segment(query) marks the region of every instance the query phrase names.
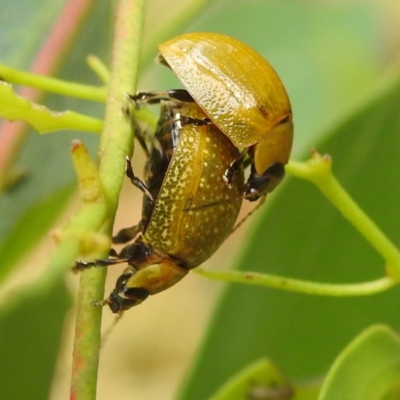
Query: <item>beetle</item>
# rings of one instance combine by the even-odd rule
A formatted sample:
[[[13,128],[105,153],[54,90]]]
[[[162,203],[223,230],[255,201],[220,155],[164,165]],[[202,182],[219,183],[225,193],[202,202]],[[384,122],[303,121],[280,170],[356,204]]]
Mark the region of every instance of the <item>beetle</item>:
[[[237,148],[242,149],[241,153],[224,173],[224,179],[230,184],[232,174],[241,165],[251,164],[250,175],[244,187],[243,194],[246,199],[254,201],[270,192],[280,183],[284,176],[284,165],[288,162],[293,142],[293,126],[291,104],[282,82],[272,67],[264,58],[251,48],[238,40],[222,34],[202,32],[194,32],[181,35],[159,45],[160,54],[157,60],[171,69],[184,85],[185,90],[170,90],[166,92],[142,92],[130,97],[137,103],[152,103],[169,98],[185,102],[196,102],[203,110],[207,117],[199,121],[186,121],[197,125],[213,123],[228,137]]]
[[[144,171],[145,184],[134,174],[129,158],[126,156],[126,167],[125,172],[133,185],[143,192],[142,218],[138,224],[131,227],[122,229],[113,238],[113,243],[116,244],[126,243],[145,230],[147,226],[153,210],[154,204],[159,192],[170,162],[179,141],[179,129],[171,125],[177,123],[173,120],[176,114],[176,109],[180,107],[173,103],[162,107],[161,112],[154,135],[151,138],[151,148],[148,147],[148,141],[145,136],[150,136],[147,131],[143,129],[131,115],[129,110],[124,110],[131,119],[131,122],[135,128],[136,136],[147,158]]]
[[[227,186],[222,179],[223,172],[239,154],[238,150],[215,125],[180,125],[179,120],[181,114],[196,119],[205,118],[205,114],[196,103],[185,103],[169,101],[162,106],[161,116],[155,136],[155,143],[150,151],[150,156],[145,168],[146,182],[138,185],[129,162],[127,164],[126,173],[133,183],[144,190],[144,197],[142,218],[137,227],[128,228],[117,234],[113,242],[126,242],[138,235],[133,243],[126,246],[113,258],[88,262],[79,262],[75,268],[80,269],[96,266],[105,266],[125,262],[129,265],[118,279],[115,288],[107,299],[93,304],[98,305],[109,305],[113,313],[119,313],[139,304],[149,296],[167,289],[183,278],[189,270],[198,266],[206,260],[216,251],[231,232],[239,213],[242,201],[241,193],[244,182],[243,168],[237,169],[232,178],[231,185]]]

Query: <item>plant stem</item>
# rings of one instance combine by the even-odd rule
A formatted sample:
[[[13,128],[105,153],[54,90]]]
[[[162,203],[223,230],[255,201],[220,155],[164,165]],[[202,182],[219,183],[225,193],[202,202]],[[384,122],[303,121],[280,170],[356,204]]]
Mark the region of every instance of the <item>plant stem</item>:
[[[106,87],[98,87],[69,82],[43,75],[26,72],[0,64],[0,75],[2,79],[10,83],[18,84],[45,91],[78,98],[101,102],[104,102],[106,98]]]
[[[89,55],[86,60],[88,65],[96,74],[101,80],[104,84],[108,84],[110,77],[110,72],[105,64],[97,57],[93,55]]]
[[[215,271],[198,268],[192,271],[205,277],[228,282],[238,282],[247,284],[271,287],[279,289],[302,293],[314,295],[338,297],[349,296],[360,296],[369,295],[382,292],[396,285],[395,281],[389,277],[384,277],[373,281],[353,284],[331,284],[299,280],[268,274],[252,272],[238,271]]]
[[[109,91],[107,98],[106,117],[98,155],[100,162],[99,173],[107,198],[110,213],[103,227],[103,231],[110,234],[124,174],[124,160],[126,155],[132,155],[133,135],[128,119],[124,117],[121,109],[124,101],[126,92],[134,92],[137,79],[137,64],[141,39],[144,4],[144,0],[120,0],[117,7],[116,23]],[[101,320],[101,310],[90,306],[91,301],[96,300],[90,290],[91,287],[104,288],[106,270],[101,268],[82,271],[76,327],[71,395],[74,400],[94,400],[96,396],[96,385],[99,359]]]

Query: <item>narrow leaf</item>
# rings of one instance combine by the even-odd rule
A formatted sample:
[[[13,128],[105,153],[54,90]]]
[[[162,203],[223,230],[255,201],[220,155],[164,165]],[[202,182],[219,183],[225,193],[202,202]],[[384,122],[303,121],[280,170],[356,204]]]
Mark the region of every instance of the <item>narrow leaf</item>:
[[[400,388],[400,339],[391,329],[383,325],[375,325],[365,330],[350,343],[341,353],[335,361],[330,370],[322,388],[318,400],[379,400],[392,389],[395,387]]]
[[[95,118],[90,117],[70,111],[60,112],[52,111],[41,105],[36,104],[23,97],[17,95],[10,84],[4,82],[0,82],[0,116],[11,121],[19,120],[23,120],[30,124],[38,133],[46,133],[58,130],[72,129],[97,133],[101,132],[102,128],[102,121]]]

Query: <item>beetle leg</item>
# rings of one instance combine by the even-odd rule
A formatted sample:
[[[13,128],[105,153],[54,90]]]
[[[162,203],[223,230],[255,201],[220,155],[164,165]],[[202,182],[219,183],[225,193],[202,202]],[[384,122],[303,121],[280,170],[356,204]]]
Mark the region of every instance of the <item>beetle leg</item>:
[[[150,156],[150,151],[148,145],[149,142],[153,140],[153,137],[151,133],[146,129],[142,126],[140,126],[137,122],[133,122],[135,134],[135,138],[137,139],[147,158],[151,157]]]
[[[246,161],[245,158],[248,152],[248,150],[246,147],[241,153],[238,158],[237,158],[233,161],[231,163],[228,168],[225,172],[223,176],[223,180],[224,180],[226,184],[230,185],[231,182],[235,173],[239,170],[239,169],[243,164],[246,168],[247,159]]]
[[[255,201],[264,196],[269,192],[271,192],[280,182],[283,178],[285,174],[284,164],[280,163],[276,163],[269,167],[264,173],[260,175],[256,173],[256,172],[253,166],[252,170],[247,182],[244,186],[244,198],[250,201]],[[271,181],[273,183],[271,186]]]
[[[134,260],[138,262],[143,262],[151,251],[147,246],[140,242],[136,243],[125,246],[120,253],[116,254],[114,250],[112,253],[115,258],[104,259],[100,259],[88,262],[84,261],[76,261],[75,265],[74,270],[79,271],[90,268],[95,267],[105,267],[118,264],[125,263],[130,263]],[[135,269],[133,266],[130,267]]]
[[[153,142],[154,138],[153,134],[145,124],[139,122],[133,115],[132,110],[129,106],[129,104],[122,105],[122,112],[129,120],[132,128],[135,133],[135,137],[138,141],[146,156],[148,159],[150,156],[149,143],[151,144]],[[130,95],[127,93],[128,100],[130,99]]]
[[[82,261],[76,261],[75,265],[72,270],[79,271],[80,271],[94,267],[104,267],[117,264],[124,263],[129,261],[129,258],[113,258],[111,259],[101,259],[93,261],[88,262]]]
[[[195,101],[188,91],[184,89],[171,89],[171,90],[160,92],[139,92],[134,95],[128,94],[128,98],[138,107],[144,104],[157,104],[161,102],[161,101],[165,101],[174,100],[182,102],[190,102],[190,103]]]
[[[131,227],[122,229],[114,236],[113,235],[112,242],[115,244],[119,244],[126,243],[134,239],[137,235],[143,231],[143,227],[140,223],[137,225],[135,225]]]
[[[134,95],[128,94],[128,98],[134,103],[136,107],[139,107],[144,104],[157,104],[164,100],[168,100],[172,99],[168,96],[168,92],[139,92]]]
[[[172,89],[167,91],[169,97],[175,100],[182,102],[191,103],[195,102],[194,98],[190,95],[188,91],[183,89]]]
[[[193,118],[185,116],[180,113],[176,113],[173,121],[176,125],[177,128],[180,129],[184,126],[188,125],[192,125],[196,127],[198,127],[212,124],[212,122],[208,117],[201,119]]]
[[[149,291],[144,288],[138,287],[128,287],[127,285],[130,279],[134,276],[136,272],[134,268],[130,266],[124,272],[118,279],[115,287],[108,298],[103,300],[91,303],[91,305],[96,306],[103,306],[108,305],[113,313],[120,313],[130,308],[135,305],[137,305],[144,301],[149,295]]]
[[[134,174],[131,163],[128,157],[126,157],[125,162],[125,173],[127,177],[131,180],[132,184],[138,188],[140,190],[148,197],[150,201],[154,203],[154,200],[146,185]]]

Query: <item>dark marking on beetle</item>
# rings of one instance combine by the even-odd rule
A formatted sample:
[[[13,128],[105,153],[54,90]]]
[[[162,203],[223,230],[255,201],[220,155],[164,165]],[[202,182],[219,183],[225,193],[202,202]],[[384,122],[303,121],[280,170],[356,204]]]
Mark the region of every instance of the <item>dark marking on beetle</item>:
[[[250,148],[245,148],[236,159],[232,161],[228,168],[225,172],[223,176],[223,180],[224,180],[226,184],[230,185],[232,181],[234,174],[238,172],[242,164],[245,169],[249,164],[245,165],[244,166],[245,162],[248,152],[249,153]]]
[[[257,105],[259,112],[260,110],[260,112],[264,117],[265,118],[267,117],[269,113],[268,112],[266,108],[265,109],[264,105],[260,104]]]
[[[194,98],[190,95],[188,91],[184,89],[172,89],[167,91],[168,96],[173,99],[182,102],[193,103],[195,102]]]
[[[192,125],[196,127],[199,127],[207,125],[211,125],[212,123],[211,119],[207,117],[202,119],[193,118],[185,116],[179,113],[177,113],[175,118],[174,119],[174,123],[176,123],[179,130],[180,129],[187,125]]]
[[[266,170],[265,174],[269,174],[273,176],[278,178],[282,178],[285,174],[285,169],[284,164],[280,163],[276,163],[272,165]]]
[[[290,110],[279,123],[278,125],[287,123],[288,122],[292,120],[292,114],[291,110]]]
[[[127,99],[134,103],[137,108],[139,108],[144,104],[158,104],[164,101],[170,101],[172,100],[184,103],[195,103],[194,98],[190,95],[188,91],[184,89],[171,89],[171,90],[160,92],[139,92],[133,95],[131,94],[127,94]]]
[[[170,65],[168,63],[165,59],[161,54],[158,54],[156,58],[156,62],[160,63],[160,64],[165,66],[171,69]]]
[[[196,211],[209,208],[210,207],[214,207],[223,204],[225,204],[236,201],[239,199],[244,198],[241,196],[237,196],[239,197],[234,197],[220,200],[213,202],[207,203],[205,204],[192,207],[188,206],[190,207],[185,208],[182,210],[183,212]]]

